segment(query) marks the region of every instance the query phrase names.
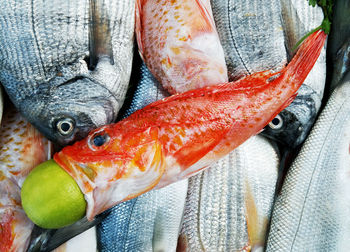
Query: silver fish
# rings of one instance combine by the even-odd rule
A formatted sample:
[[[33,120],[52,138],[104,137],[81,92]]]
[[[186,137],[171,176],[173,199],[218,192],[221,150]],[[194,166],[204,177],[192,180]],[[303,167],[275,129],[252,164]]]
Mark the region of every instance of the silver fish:
[[[319,117],[299,154],[289,170],[280,194],[277,199],[273,212],[271,225],[267,243],[267,251],[350,251],[350,245],[350,186],[350,157],[349,153],[350,135],[350,99],[350,73],[349,71],[338,88],[336,88]]]
[[[330,87],[331,92],[340,82],[340,80],[350,68],[350,38],[350,1],[346,0],[337,0],[334,4],[334,12],[332,26],[328,46],[328,54],[333,64],[329,64],[330,70],[332,74],[332,79]]]
[[[158,190],[151,191],[136,198],[120,204],[113,208],[110,214],[102,222],[97,229],[97,233],[99,240],[99,251],[138,251],[142,252],[153,251],[176,251],[177,240],[184,208],[185,201],[187,193],[188,180],[183,180]],[[135,92],[130,105],[125,111],[124,116],[125,117],[150,103],[168,96],[168,94],[159,84],[147,68],[143,62],[141,66],[136,71],[136,75],[140,76],[138,82]]]
[[[10,0],[1,1],[0,16],[0,81],[3,85],[10,98],[23,115],[49,139],[62,145],[67,144],[85,136],[92,129],[114,121],[123,102],[130,76],[132,62],[134,31],[134,14],[135,2],[128,0],[117,1],[107,0],[84,0],[74,1],[58,0],[54,1]]]
[[[211,0],[214,17],[221,42],[223,46],[230,80],[234,80],[255,72],[269,70],[277,71],[282,68],[293,55],[292,48],[303,35],[321,24],[323,18],[322,9],[309,6],[307,1],[293,0],[238,1],[226,0]],[[322,100],[326,74],[325,51],[324,48],[318,60],[300,90],[294,102],[277,116],[264,130],[263,135],[280,142],[286,146],[293,148],[301,144],[306,137],[315,119]]]
[[[279,160],[278,154],[272,144],[262,136],[256,136],[251,138],[227,156],[205,171],[189,179],[189,189],[185,209],[182,228],[178,244],[178,251],[248,251],[248,249],[258,249],[264,246],[266,230],[274,197]]]

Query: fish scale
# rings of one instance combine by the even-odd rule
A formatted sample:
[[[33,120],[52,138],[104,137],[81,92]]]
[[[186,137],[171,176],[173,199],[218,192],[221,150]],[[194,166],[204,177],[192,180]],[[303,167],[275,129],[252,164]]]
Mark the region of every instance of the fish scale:
[[[99,0],[95,1],[89,0],[70,1],[60,0],[56,1],[28,0],[23,1],[13,0],[7,0],[2,2],[0,13],[0,41],[0,80],[13,103],[26,118],[49,139],[61,145],[65,145],[85,136],[91,130],[102,125],[114,122],[124,99],[129,81],[131,70],[134,40],[134,14],[135,2],[127,0],[121,1]],[[71,131],[62,133],[59,129],[60,121],[70,124]]]
[[[346,251],[350,249],[348,241],[350,237],[349,172],[350,162],[349,151],[350,103],[348,98],[350,94],[350,74],[348,73],[342,81],[340,86],[335,90],[326,105],[299,154],[290,168],[273,210],[272,221],[267,243],[267,251]]]
[[[271,143],[262,136],[257,136],[252,138],[212,166],[207,170],[189,179],[189,190],[186,202],[180,239],[181,246],[186,247],[186,251],[238,251],[249,246],[254,247],[262,246],[264,244],[258,244],[250,243],[246,217],[248,213],[246,209],[247,191],[246,182],[252,187],[252,192],[254,199],[254,204],[258,211],[260,218],[256,223],[252,224],[260,239],[259,242],[264,242],[266,224],[265,220],[270,216],[274,194],[279,160],[277,152]]]
[[[263,70],[270,69],[278,71],[287,63],[287,57],[284,44],[284,38],[281,17],[281,9],[279,1],[254,1],[244,0],[246,1],[224,0],[211,0],[212,10],[222,46],[224,50],[226,62],[228,70],[229,80],[236,80],[244,76]]]

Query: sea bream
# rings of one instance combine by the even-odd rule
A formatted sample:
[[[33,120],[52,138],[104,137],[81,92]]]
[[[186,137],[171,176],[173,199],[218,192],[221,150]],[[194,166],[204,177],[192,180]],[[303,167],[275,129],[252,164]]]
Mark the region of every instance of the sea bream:
[[[30,122],[49,139],[61,145],[65,145],[86,136],[90,130],[106,124],[114,122],[124,99],[128,84],[131,70],[134,38],[134,16],[135,2],[131,0],[114,1],[108,0],[84,0],[74,1],[58,0],[54,1],[6,0],[1,2],[0,15],[0,80],[12,101],[26,119]]]
[[[350,137],[350,72],[348,72],[331,96],[315,124],[310,134],[297,157],[294,161],[288,173],[273,210],[271,225],[267,243],[267,251],[350,251],[350,198],[349,194],[350,188],[350,155],[349,151]]]
[[[21,206],[20,189],[26,176],[35,166],[48,159],[50,154],[50,145],[48,141],[13,108],[7,108],[0,129],[0,251],[25,251],[28,245],[32,229],[34,225],[25,214]]]
[[[201,173],[189,179],[189,188],[177,251],[256,251],[264,246],[266,231],[274,199],[279,163],[278,150],[264,137],[259,135],[251,138],[225,157]]]
[[[222,47],[216,30],[209,0],[173,0],[169,1],[143,0],[136,0],[136,25],[135,29],[138,47],[141,56],[152,73],[165,89],[171,93],[181,93],[186,91],[220,83],[227,82],[227,70]]]
[[[174,95],[153,103],[134,113],[127,118],[115,124],[107,125],[93,131],[84,139],[64,148],[54,156],[55,161],[73,177],[84,194],[87,202],[86,216],[90,220],[97,214],[119,203],[135,197],[152,189],[159,189],[169,184],[191,176],[206,168],[230,152],[268,124],[273,117],[288,105],[312,68],[320,53],[326,39],[326,33],[319,31],[312,34],[302,45],[287,67],[276,73],[266,71],[256,73],[232,83],[226,83],[193,90],[180,94]]]
[[[163,251],[175,251],[183,213],[185,201],[187,193],[188,182],[186,179],[160,189],[148,192],[134,199],[122,203],[114,207],[106,218],[97,226],[98,244],[99,251],[138,251],[142,252]],[[150,103],[158,100],[164,98],[169,95],[161,86],[147,68],[144,63],[137,62],[137,67],[135,67],[135,81],[137,81],[137,85],[129,106],[126,110],[123,116],[125,118],[137,110],[142,108]]]
[[[244,0],[240,1],[210,0],[217,29],[224,52],[230,81],[236,80],[250,74],[268,69],[272,71],[278,71],[283,68],[295,53],[292,49],[301,37],[321,24],[323,17],[321,8],[309,6],[307,0],[270,0],[256,1]],[[298,90],[298,94],[293,103],[278,115],[264,130],[263,134],[289,147],[293,148],[301,144],[306,137],[313,123],[321,104],[326,74],[325,49],[324,47],[319,58],[302,87]]]

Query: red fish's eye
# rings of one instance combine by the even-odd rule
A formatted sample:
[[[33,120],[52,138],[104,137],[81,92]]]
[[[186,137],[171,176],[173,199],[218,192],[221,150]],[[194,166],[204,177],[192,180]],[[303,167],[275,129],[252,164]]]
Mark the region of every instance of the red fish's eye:
[[[95,150],[95,149],[104,145],[109,142],[110,138],[108,134],[99,132],[97,134],[90,138],[89,143],[89,147]]]

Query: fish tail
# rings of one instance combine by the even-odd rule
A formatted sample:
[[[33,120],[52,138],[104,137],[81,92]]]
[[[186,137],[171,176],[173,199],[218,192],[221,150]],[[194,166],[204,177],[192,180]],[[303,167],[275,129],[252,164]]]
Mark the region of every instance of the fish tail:
[[[143,52],[144,54],[144,49],[142,39],[142,31],[141,33],[142,27],[142,7],[145,2],[144,0],[136,0],[135,5],[135,32],[138,49],[141,58],[144,62]]]
[[[289,82],[294,84],[296,89],[300,87],[306,78],[316,62],[320,54],[324,44],[327,36],[322,30],[318,30],[313,33],[302,43],[297,52],[291,61],[288,65],[285,70],[284,78]]]

